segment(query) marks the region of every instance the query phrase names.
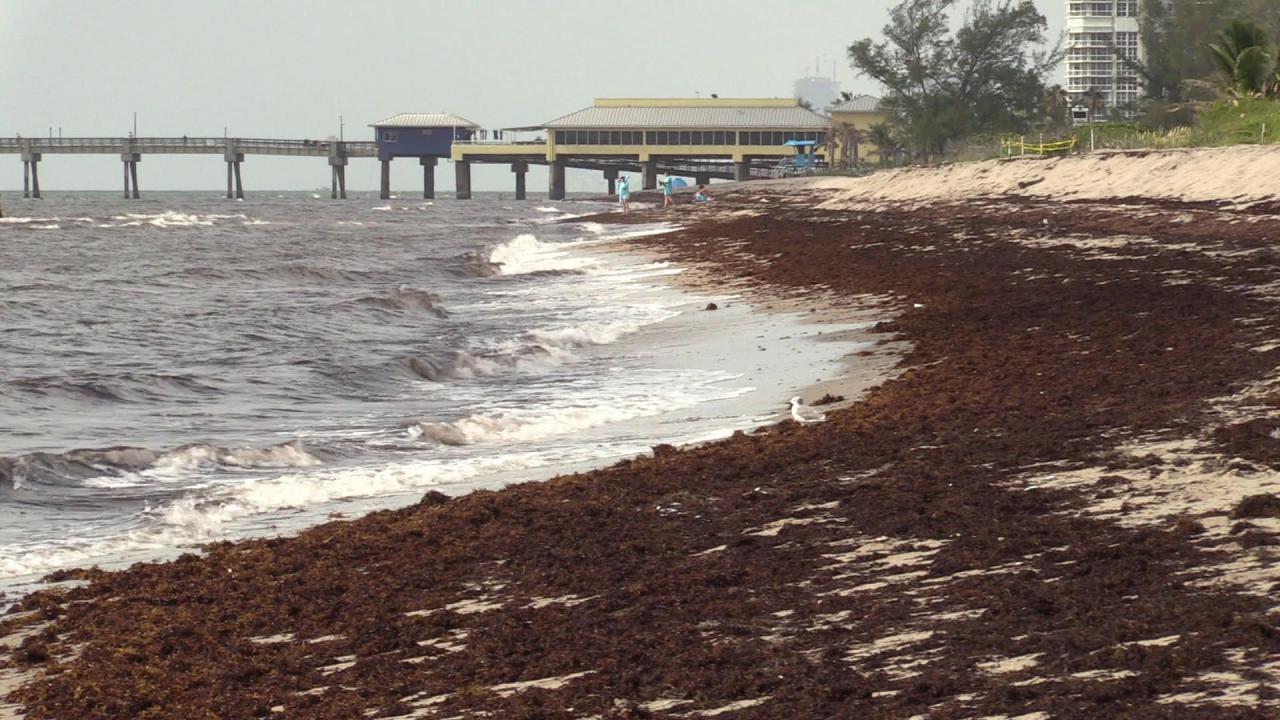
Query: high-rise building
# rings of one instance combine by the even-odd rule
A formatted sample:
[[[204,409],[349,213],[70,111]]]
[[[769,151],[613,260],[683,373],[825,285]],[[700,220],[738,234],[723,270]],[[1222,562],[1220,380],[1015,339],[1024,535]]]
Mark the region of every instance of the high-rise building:
[[[816,112],[823,112],[839,98],[839,83],[832,78],[817,76],[810,76],[795,80],[793,87],[793,96],[797,99],[807,102]]]
[[[1067,88],[1077,108],[1104,112],[1109,115],[1130,115],[1139,97],[1139,74],[1122,59],[1146,60],[1139,30],[1140,0],[1067,0]]]

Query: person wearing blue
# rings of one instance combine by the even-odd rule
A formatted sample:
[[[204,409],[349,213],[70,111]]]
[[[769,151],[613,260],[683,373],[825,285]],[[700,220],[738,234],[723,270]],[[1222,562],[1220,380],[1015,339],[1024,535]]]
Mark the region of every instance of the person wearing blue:
[[[629,212],[629,199],[630,195],[629,178],[625,175],[620,177],[617,188],[617,192],[622,209],[624,213]]]
[[[674,178],[668,174],[661,182],[661,187],[663,198],[663,208],[670,207],[673,203]]]
[[[710,201],[710,197],[706,190],[706,185],[699,185],[697,191],[693,197],[693,202],[698,203],[704,203]]]

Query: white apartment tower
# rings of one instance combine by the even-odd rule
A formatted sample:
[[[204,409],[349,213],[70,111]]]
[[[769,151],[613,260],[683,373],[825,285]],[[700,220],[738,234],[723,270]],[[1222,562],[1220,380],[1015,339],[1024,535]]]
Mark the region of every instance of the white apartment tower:
[[[1118,57],[1117,53],[1129,58],[1145,59],[1139,31],[1140,0],[1067,0],[1067,88],[1077,106],[1088,107],[1086,96],[1090,91],[1098,91],[1109,113],[1117,110],[1127,114],[1139,97],[1139,75]]]

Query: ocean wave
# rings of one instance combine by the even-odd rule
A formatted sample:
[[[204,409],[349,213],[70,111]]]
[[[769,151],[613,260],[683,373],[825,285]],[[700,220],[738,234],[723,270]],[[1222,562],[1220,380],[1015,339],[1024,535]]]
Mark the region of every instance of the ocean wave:
[[[474,445],[532,441],[566,434],[639,417],[657,415],[671,408],[671,404],[666,399],[655,397],[634,397],[593,404],[507,410],[484,414],[476,414],[451,422],[422,421],[410,426],[407,431],[410,438],[425,438],[446,445]]]
[[[403,286],[386,295],[362,297],[355,301],[360,304],[386,310],[399,310],[422,311],[430,313],[439,318],[445,318],[449,315],[445,310],[437,305],[442,299],[439,295],[423,290]]]
[[[191,375],[165,374],[123,373],[115,375],[84,374],[70,378],[47,376],[15,379],[5,384],[9,387],[15,388],[22,394],[46,397],[59,397],[96,402],[127,403],[166,398],[178,395],[205,394],[217,392],[217,388]]]
[[[110,487],[125,484],[143,484],[145,479],[205,469],[285,468],[320,465],[322,460],[304,447],[299,440],[258,448],[228,448],[202,443],[193,443],[169,451],[159,452],[140,447],[121,446],[96,449],[78,449],[59,454],[38,452],[12,457],[0,457],[0,489],[29,490],[42,486],[67,487]]]
[[[250,220],[245,214],[192,214],[173,211],[165,211],[160,213],[129,213],[111,216],[115,223],[102,223],[97,227],[135,227],[146,225],[161,228],[208,226],[214,225],[221,220],[235,220],[246,221]]]
[[[521,234],[513,239],[495,247],[489,253],[487,262],[497,267],[497,275],[510,276],[554,272],[584,272],[600,266],[600,262],[592,258],[576,257],[566,248],[572,247],[574,243],[547,243],[539,240],[532,234]]]
[[[564,327],[528,330],[513,340],[507,340],[488,352],[473,352],[457,350],[401,358],[397,361],[417,377],[435,382],[489,376],[517,372],[536,372],[548,370],[571,361],[576,357],[571,350],[588,346],[612,344],[627,335],[638,331],[643,325],[633,322],[587,322]]]

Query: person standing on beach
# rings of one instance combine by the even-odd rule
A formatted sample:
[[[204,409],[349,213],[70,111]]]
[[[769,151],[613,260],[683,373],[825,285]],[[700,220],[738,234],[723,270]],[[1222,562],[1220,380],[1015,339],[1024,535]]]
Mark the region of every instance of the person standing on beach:
[[[617,191],[622,210],[625,213],[629,212],[629,199],[630,193],[629,182],[629,178],[624,175],[619,179],[618,184]]]
[[[664,209],[671,206],[673,202],[674,178],[668,174],[661,182],[661,187],[663,198],[663,207]]]

